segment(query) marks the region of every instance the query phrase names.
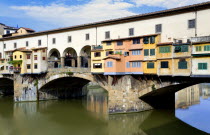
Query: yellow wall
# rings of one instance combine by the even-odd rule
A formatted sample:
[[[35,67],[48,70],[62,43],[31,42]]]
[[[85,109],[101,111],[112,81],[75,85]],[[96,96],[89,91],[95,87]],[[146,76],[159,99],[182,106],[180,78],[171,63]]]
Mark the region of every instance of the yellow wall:
[[[24,65],[24,61],[26,60],[26,56],[24,52],[19,51],[15,51],[13,54],[13,61],[20,60],[22,60],[22,64],[20,64],[21,70],[21,72],[19,73],[23,74],[27,72],[27,70],[25,66]],[[13,66],[17,68],[19,66],[17,64]],[[20,55],[22,55],[22,58],[20,58]],[[15,57],[16,55],[16,59]]]
[[[172,64],[172,59],[165,59],[163,60],[159,60],[157,61],[158,65],[157,67],[158,73],[158,75],[172,75],[174,66]],[[166,61],[168,62],[168,68],[161,68],[161,62],[163,62]]]
[[[191,58],[185,58],[185,59],[187,63],[187,69],[178,69],[178,61],[179,63],[180,59],[173,59],[173,75],[176,76],[189,76],[191,73],[191,64],[192,66],[191,62]]]
[[[146,61],[148,62],[143,62],[143,70],[144,74],[157,74],[157,62],[155,61]],[[147,63],[149,62],[154,62],[154,68],[152,69],[147,68]]]
[[[167,45],[163,46],[158,46],[157,49],[156,53],[157,51],[157,59],[168,58],[172,58],[173,48],[172,50],[172,45]],[[169,46],[170,48],[170,52],[168,53],[160,53],[160,47],[166,47]]]

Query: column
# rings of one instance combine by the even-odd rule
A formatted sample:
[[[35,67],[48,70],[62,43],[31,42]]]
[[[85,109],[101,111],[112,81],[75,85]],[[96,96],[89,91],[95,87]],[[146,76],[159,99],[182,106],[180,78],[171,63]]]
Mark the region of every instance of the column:
[[[65,66],[65,57],[61,57],[61,68],[64,68]]]
[[[80,69],[81,65],[81,56],[78,56],[77,59],[77,67],[79,67]]]
[[[72,67],[75,67],[75,59],[73,59],[75,58],[71,59],[71,63]]]
[[[88,57],[88,68],[91,68],[91,57]]]

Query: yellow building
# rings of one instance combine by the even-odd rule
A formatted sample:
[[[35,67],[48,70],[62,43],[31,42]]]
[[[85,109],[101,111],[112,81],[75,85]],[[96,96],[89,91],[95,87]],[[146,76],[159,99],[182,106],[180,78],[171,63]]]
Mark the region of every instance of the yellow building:
[[[91,72],[94,74],[103,74],[104,72],[104,60],[103,60],[105,57],[105,53],[103,49],[103,46],[105,43],[101,44],[103,45],[98,46],[93,46],[91,52],[91,66],[92,64],[91,68]]]
[[[157,52],[156,47],[157,45],[160,41],[160,35],[156,34],[151,34],[153,35],[147,35],[143,36],[143,47],[144,55],[143,70],[144,74],[157,74],[157,61],[156,54]]]
[[[173,57],[172,53],[173,55],[172,45],[173,43],[171,42],[167,42],[169,43],[161,43],[157,44],[157,74],[160,76],[166,76],[170,75],[171,76],[173,72],[172,55]]]
[[[14,33],[12,33],[12,36],[15,36],[27,34],[35,32],[33,29],[21,27],[22,28],[20,28]]]
[[[190,43],[182,43],[180,44],[173,44],[173,76],[190,76],[191,74],[191,45]]]

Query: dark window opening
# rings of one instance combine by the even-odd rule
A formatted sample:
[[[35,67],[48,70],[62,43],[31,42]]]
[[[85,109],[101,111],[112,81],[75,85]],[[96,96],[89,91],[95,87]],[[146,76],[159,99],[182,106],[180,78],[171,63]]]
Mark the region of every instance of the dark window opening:
[[[169,68],[168,61],[162,61],[161,64],[161,68]]]

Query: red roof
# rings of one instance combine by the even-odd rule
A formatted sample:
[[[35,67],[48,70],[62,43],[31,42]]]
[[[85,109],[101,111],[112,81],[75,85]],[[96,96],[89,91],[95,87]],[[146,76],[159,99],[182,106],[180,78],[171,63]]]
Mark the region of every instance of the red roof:
[[[29,28],[21,27],[22,28],[26,30],[26,31],[35,32],[35,30]]]

